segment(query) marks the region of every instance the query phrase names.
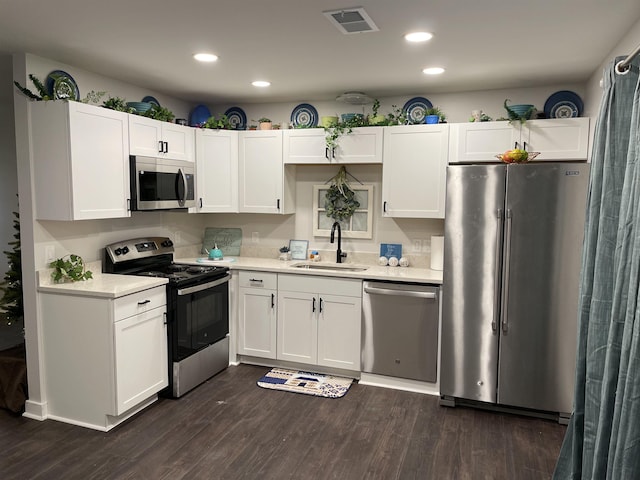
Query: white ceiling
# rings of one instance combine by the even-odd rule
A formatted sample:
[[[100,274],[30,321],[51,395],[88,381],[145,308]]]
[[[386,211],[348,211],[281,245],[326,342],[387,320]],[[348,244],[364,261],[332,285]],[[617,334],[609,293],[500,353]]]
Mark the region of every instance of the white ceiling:
[[[586,81],[640,17],[640,0],[629,0],[314,0],[0,0],[0,53],[27,52],[190,101],[210,103],[245,103],[329,100],[346,91],[362,91],[374,97],[525,87]],[[362,6],[379,28],[378,32],[343,35],[324,16],[322,11]],[[434,38],[425,44],[409,45],[402,36],[413,29],[433,32]],[[215,64],[199,64],[192,59],[193,52],[210,51],[220,56]],[[443,66],[447,72],[437,77],[424,76],[422,69],[428,66]],[[272,81],[270,88],[258,89],[249,84],[257,78]]]

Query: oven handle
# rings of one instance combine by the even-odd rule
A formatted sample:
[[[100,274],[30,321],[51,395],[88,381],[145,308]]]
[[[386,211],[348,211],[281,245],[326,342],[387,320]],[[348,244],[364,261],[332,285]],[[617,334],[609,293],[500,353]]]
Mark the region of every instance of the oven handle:
[[[223,277],[215,281],[182,289],[178,289],[177,293],[179,297],[180,296],[186,295],[198,292],[218,286],[228,282],[231,277],[228,273]]]

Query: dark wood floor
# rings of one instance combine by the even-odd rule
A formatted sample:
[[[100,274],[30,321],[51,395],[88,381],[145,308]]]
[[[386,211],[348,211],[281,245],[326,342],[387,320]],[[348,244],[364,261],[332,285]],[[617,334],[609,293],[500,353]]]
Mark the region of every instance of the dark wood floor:
[[[0,411],[0,476],[3,480],[20,479],[340,479],[545,479],[551,476],[566,428],[552,421],[466,408],[439,407],[437,397],[355,384],[343,399],[328,399],[263,389],[255,385],[268,368],[243,365],[229,368],[179,400],[163,399],[109,433],[103,433],[50,420],[39,422]]]

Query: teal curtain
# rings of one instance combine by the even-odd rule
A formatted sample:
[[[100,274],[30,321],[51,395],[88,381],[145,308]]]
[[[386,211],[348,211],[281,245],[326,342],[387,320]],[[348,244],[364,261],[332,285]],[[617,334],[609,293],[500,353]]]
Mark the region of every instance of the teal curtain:
[[[622,57],[614,60],[605,70],[603,80],[603,96],[595,131],[582,264],[574,408],[554,474],[554,479],[640,479],[640,314],[638,298],[640,246],[640,175],[638,164],[640,154],[639,61],[634,59],[630,70],[624,76],[615,72],[615,65]]]

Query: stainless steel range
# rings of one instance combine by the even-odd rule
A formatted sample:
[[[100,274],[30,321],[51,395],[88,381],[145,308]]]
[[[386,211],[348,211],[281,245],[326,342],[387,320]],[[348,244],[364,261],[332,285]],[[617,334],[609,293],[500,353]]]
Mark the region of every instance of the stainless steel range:
[[[172,241],[166,237],[145,237],[118,242],[105,246],[104,272],[109,273],[161,277],[167,278],[167,313],[169,385],[165,393],[173,397],[179,397],[228,366],[229,352],[229,269],[223,266],[178,264],[173,262],[174,249]]]

